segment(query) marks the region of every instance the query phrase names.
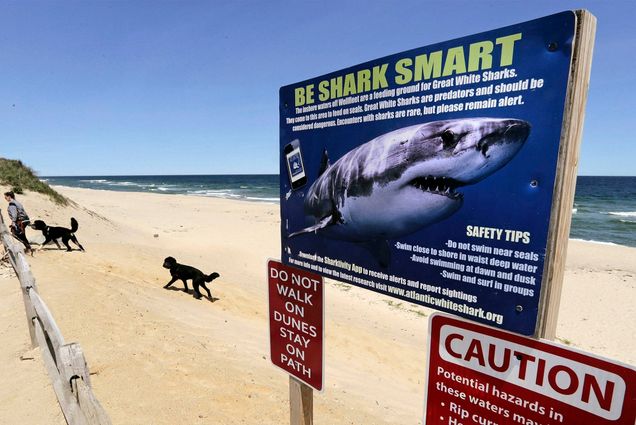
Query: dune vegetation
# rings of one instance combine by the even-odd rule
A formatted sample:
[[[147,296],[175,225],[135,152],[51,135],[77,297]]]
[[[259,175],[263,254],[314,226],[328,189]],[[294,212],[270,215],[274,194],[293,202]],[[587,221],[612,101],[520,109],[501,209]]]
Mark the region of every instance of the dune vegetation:
[[[25,165],[19,160],[15,160],[0,158],[0,184],[9,186],[14,193],[21,194],[26,190],[37,192],[47,195],[56,203],[60,205],[67,205],[70,201],[50,187],[47,183],[40,180],[32,169]]]

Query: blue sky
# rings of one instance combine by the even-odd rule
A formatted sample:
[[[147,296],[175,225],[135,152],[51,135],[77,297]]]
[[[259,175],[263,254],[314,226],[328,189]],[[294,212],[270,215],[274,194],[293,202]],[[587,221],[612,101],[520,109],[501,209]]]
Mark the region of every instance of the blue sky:
[[[636,109],[634,60],[636,1],[286,1],[12,1],[0,0],[0,156],[21,159],[42,175],[193,174],[278,173],[278,91],[279,87],[405,50],[537,18],[567,9],[586,8],[598,17],[597,36],[579,170],[579,175],[636,175],[636,141],[631,123]]]

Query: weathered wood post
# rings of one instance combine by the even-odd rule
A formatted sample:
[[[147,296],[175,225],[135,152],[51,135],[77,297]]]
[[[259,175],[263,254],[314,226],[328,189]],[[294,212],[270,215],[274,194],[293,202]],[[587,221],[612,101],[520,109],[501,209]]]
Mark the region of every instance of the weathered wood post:
[[[556,337],[556,329],[565,268],[565,264],[575,190],[578,160],[591,70],[592,56],[596,26],[596,18],[587,10],[576,10],[577,26],[573,47],[573,52],[562,129],[556,177],[544,269],[544,282],[537,327],[536,337],[552,340]]]
[[[313,389],[290,375],[290,425],[313,425]]]
[[[34,324],[32,320],[36,315],[28,293],[33,288],[37,289],[36,283],[29,266],[24,256],[24,251],[22,247],[15,243],[13,238],[5,224],[2,213],[0,211],[0,238],[7,252],[10,261],[18,277],[20,283],[26,315],[27,325],[29,330],[32,348],[38,347]]]
[[[80,345],[76,343],[71,343],[60,347],[60,364],[65,381],[70,387],[73,405],[77,405],[81,411],[88,424],[111,425],[110,419],[101,405],[93,393],[90,378],[90,374],[87,363]]]

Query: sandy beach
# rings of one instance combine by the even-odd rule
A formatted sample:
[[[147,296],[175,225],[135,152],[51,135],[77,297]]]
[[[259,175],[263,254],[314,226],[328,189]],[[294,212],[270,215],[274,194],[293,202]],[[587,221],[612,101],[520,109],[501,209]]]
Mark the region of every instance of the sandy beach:
[[[29,193],[20,197],[32,219],[40,218],[50,224],[69,226],[71,216],[79,221],[77,236],[87,251],[67,253],[50,245],[29,259],[41,294],[51,310],[67,342],[80,342],[90,367],[94,391],[115,424],[244,424],[273,425],[288,423],[288,376],[271,365],[269,358],[265,261],[279,257],[279,205],[188,196],[104,191],[56,187],[76,205],[61,208],[39,194]],[[315,424],[419,424],[422,420],[428,316],[434,311],[341,283],[326,281],[325,392],[313,394]],[[557,335],[559,342],[630,364],[636,364],[636,248],[570,241]],[[4,384],[0,388],[0,424],[44,425],[65,423],[37,349],[31,349],[19,284],[9,268],[0,268],[0,375]],[[222,275],[210,285],[216,301],[198,300],[180,290],[182,283],[175,283],[175,291],[161,288],[170,278],[161,261],[169,255],[184,263]],[[29,229],[30,240],[43,241],[39,233]]]

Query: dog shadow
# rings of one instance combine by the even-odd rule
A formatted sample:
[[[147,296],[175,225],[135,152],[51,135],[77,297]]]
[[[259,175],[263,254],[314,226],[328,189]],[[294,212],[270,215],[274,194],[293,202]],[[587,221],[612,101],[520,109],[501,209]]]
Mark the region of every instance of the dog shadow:
[[[42,247],[38,246],[38,248],[34,248],[36,252],[49,251],[58,251],[69,252],[73,252],[77,251],[82,252],[82,250],[78,248],[71,248],[71,251],[69,251],[65,248],[58,248],[54,246],[48,246]]]
[[[180,292],[185,292],[190,295],[194,297],[194,291],[193,289],[189,289],[186,291],[182,288],[172,286],[167,288],[163,288],[163,289],[171,291]],[[207,295],[202,294],[201,300],[202,299],[206,299],[213,303],[219,300],[221,299],[213,296],[211,298],[207,297]]]

